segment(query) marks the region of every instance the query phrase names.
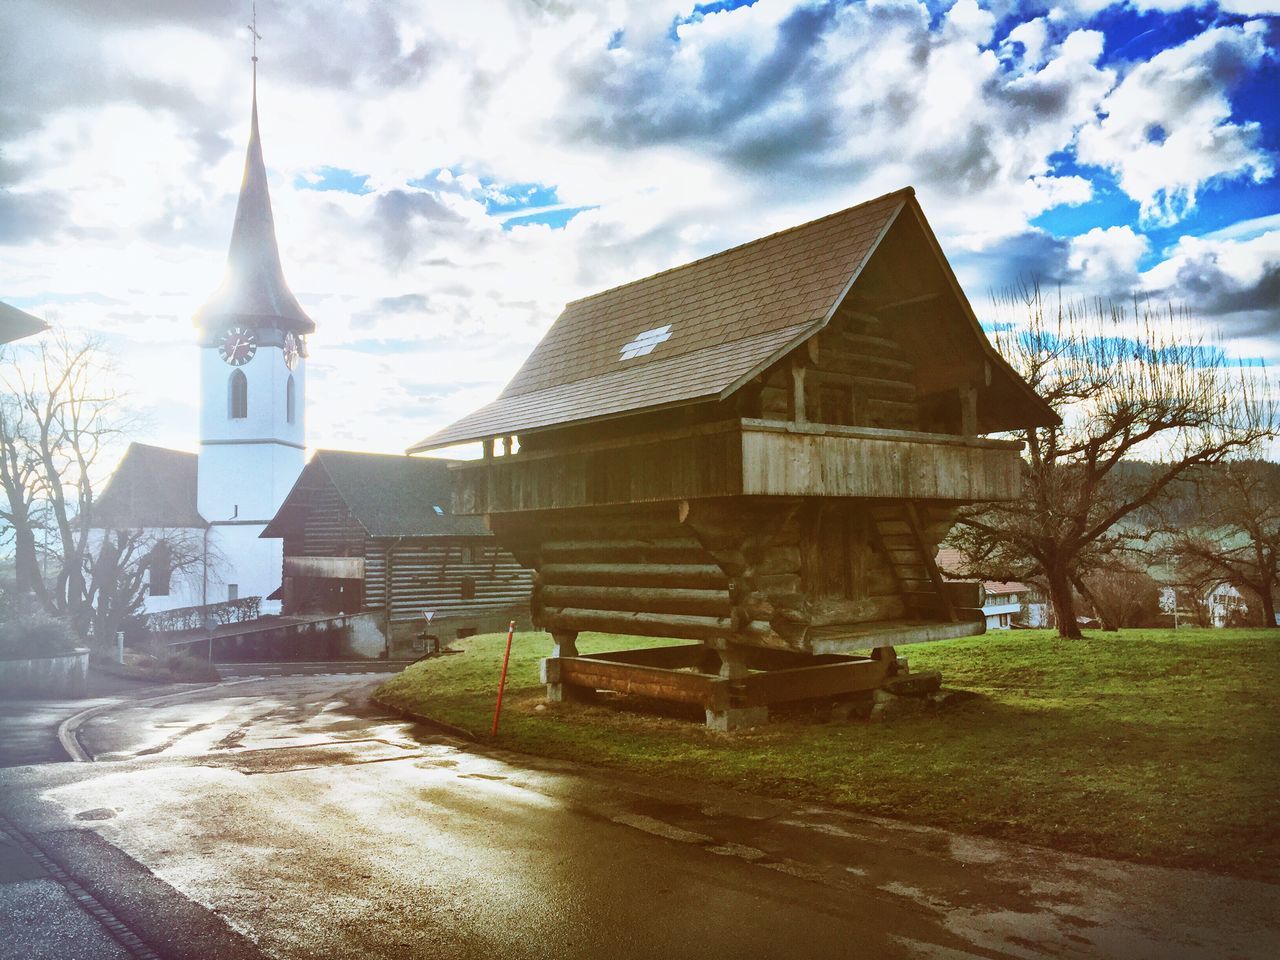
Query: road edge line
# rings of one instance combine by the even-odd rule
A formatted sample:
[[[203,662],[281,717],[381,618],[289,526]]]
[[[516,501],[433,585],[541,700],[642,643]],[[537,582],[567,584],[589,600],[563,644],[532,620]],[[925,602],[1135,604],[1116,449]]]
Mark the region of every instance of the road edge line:
[[[135,699],[126,698],[87,708],[65,719],[58,725],[56,733],[59,744],[72,762],[95,762],[93,758],[78,740],[77,732],[84,724],[100,715],[123,706],[139,706],[152,705],[224,687],[254,682],[264,679],[255,677],[221,682],[147,698]]]

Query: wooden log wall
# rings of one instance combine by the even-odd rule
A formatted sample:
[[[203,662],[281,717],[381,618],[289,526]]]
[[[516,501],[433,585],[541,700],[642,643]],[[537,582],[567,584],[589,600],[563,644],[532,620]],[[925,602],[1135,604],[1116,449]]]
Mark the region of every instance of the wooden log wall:
[[[914,382],[915,367],[883,321],[842,309],[816,338],[816,346],[800,355],[804,365],[804,415],[808,422],[850,426],[868,426],[909,430],[918,429],[920,419]],[[793,378],[789,363],[782,363],[767,374],[759,396],[760,415],[767,419],[791,419],[795,413],[791,394]]]
[[[366,555],[365,608],[387,611],[391,621],[420,619],[424,610],[434,610],[437,616],[464,614],[477,609],[527,604],[534,574],[520,565],[513,556],[490,537],[448,538],[422,538],[403,539],[386,538],[370,539]],[[463,588],[468,580],[474,587],[474,597],[464,599]]]
[[[357,557],[364,555],[366,534],[362,525],[351,517],[343,500],[333,486],[327,482],[310,492],[307,502],[307,514],[301,535],[286,537],[285,550],[286,555],[326,557],[346,556]]]
[[[595,631],[698,640],[719,648],[730,644],[809,651],[811,630],[841,625],[900,620],[909,616],[902,588],[872,517],[873,501],[808,498],[715,498],[688,502],[543,514],[498,514],[491,519],[497,539],[537,571],[531,604],[535,626],[554,631]],[[931,551],[951,525],[951,512],[920,504],[924,537]]]

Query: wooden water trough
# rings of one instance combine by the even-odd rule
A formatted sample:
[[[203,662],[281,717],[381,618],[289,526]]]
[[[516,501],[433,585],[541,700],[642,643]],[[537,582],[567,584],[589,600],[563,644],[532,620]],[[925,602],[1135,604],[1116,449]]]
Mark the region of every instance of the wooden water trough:
[[[763,720],[770,704],[850,694],[875,688],[900,667],[899,645],[983,633],[981,585],[944,582],[933,560],[961,505],[1019,495],[1019,444],[982,435],[1057,419],[987,342],[909,189],[646,279],[569,304],[499,399],[411,448],[411,453],[479,439],[485,457],[453,466],[454,512],[484,516],[497,541],[535,574],[531,603],[534,624],[551,632],[555,644],[544,671],[552,700],[603,689],[704,706],[710,726],[726,729]],[[697,644],[581,657],[575,641],[582,630],[692,640]]]

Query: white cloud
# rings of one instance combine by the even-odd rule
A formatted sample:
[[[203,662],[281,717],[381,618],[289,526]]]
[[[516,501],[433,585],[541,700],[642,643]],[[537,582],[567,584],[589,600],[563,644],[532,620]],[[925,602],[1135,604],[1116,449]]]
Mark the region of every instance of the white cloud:
[[[438,11],[404,0],[344,9],[309,0],[260,9],[262,132],[286,276],[317,324],[308,387],[310,439],[320,445],[397,450],[494,395],[568,299],[649,273],[912,183],[948,251],[1019,250],[1019,265],[1052,260],[1062,274],[1102,284],[1134,283],[1142,238],[1128,228],[1093,231],[1067,243],[1028,231],[1028,220],[1056,206],[1086,203],[1093,193],[1086,177],[1056,173],[1053,160],[1093,125],[1118,73],[1101,65],[1103,34],[1052,13],[1018,26],[1002,41],[992,33],[1007,11],[960,0],[934,24],[926,3],[892,0],[837,6],[798,0],[775,0],[691,18],[687,1],[524,4],[482,0]],[[171,355],[165,375],[138,380],[140,399],[155,410],[191,411],[188,370],[195,351],[190,316],[219,283],[241,169],[248,117],[248,63],[240,17],[225,22],[196,0],[178,8],[129,3],[109,17],[93,5],[19,0],[1,12],[0,185],[9,177],[13,228],[30,236],[0,257],[0,293],[29,305],[54,304],[68,323],[103,327],[151,363]],[[1140,126],[1153,84],[1169,82],[1192,107],[1185,124],[1248,147],[1248,132],[1221,112],[1230,88],[1213,63],[1255,64],[1259,37],[1240,29],[1166,61],[1109,101],[1113,115],[1092,135],[1119,165],[1129,125]],[[484,200],[527,182],[555,188],[556,206],[587,207],[563,228],[503,223],[511,214],[487,214]],[[305,189],[325,166],[368,177],[367,195]],[[174,413],[157,423],[155,440],[183,447]],[[1178,157],[1171,176],[1205,180]],[[1182,114],[1157,120],[1177,133]],[[1220,168],[1231,144],[1212,151]]]
[[[1138,264],[1149,248],[1149,240],[1126,225],[1106,228],[1095,228],[1070,240],[1067,267],[1073,274],[1074,283],[1079,286],[1122,298],[1136,287],[1138,279]]]
[[[1143,287],[1158,296],[1184,303],[1201,319],[1221,328],[1226,335],[1270,339],[1267,355],[1273,360],[1280,359],[1280,230],[1273,227],[1243,239],[1223,238],[1219,236],[1183,236],[1166,258],[1143,275]]]
[[[1111,169],[1126,193],[1139,202],[1144,222],[1172,224],[1194,209],[1198,191],[1216,179],[1240,177],[1260,181],[1272,176],[1274,166],[1260,144],[1260,128],[1256,122],[1234,122],[1228,93],[1249,70],[1256,68],[1267,54],[1265,22],[1253,21],[1237,26],[1213,28],[1134,67],[1102,103],[1103,118],[1081,131],[1077,155],[1081,161]]]

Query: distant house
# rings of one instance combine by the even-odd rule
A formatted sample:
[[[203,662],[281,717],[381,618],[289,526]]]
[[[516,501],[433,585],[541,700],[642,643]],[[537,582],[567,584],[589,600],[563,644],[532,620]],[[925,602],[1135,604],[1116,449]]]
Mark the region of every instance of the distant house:
[[[35,317],[4,302],[0,302],[0,344],[11,342],[43,331],[48,329],[47,324]]]
[[[1031,589],[1028,585],[1018,582],[985,581],[986,600],[982,608],[988,630],[1010,629],[1014,622],[1022,619],[1023,606],[1031,603]],[[937,552],[936,563],[939,569],[947,579],[967,579],[965,572],[966,566],[960,551],[953,548],[942,548]]]
[[[413,650],[415,638],[426,630],[426,613],[432,614],[430,632],[443,640],[505,628],[511,618],[527,623],[532,574],[497,545],[481,518],[452,515],[448,460],[321,450],[312,457],[261,537],[283,539],[283,614],[377,612],[392,655]]]
[[[1211,625],[1218,628],[1244,622],[1248,614],[1248,604],[1239,590],[1229,583],[1220,583],[1212,588],[1205,597],[1206,608]]]

